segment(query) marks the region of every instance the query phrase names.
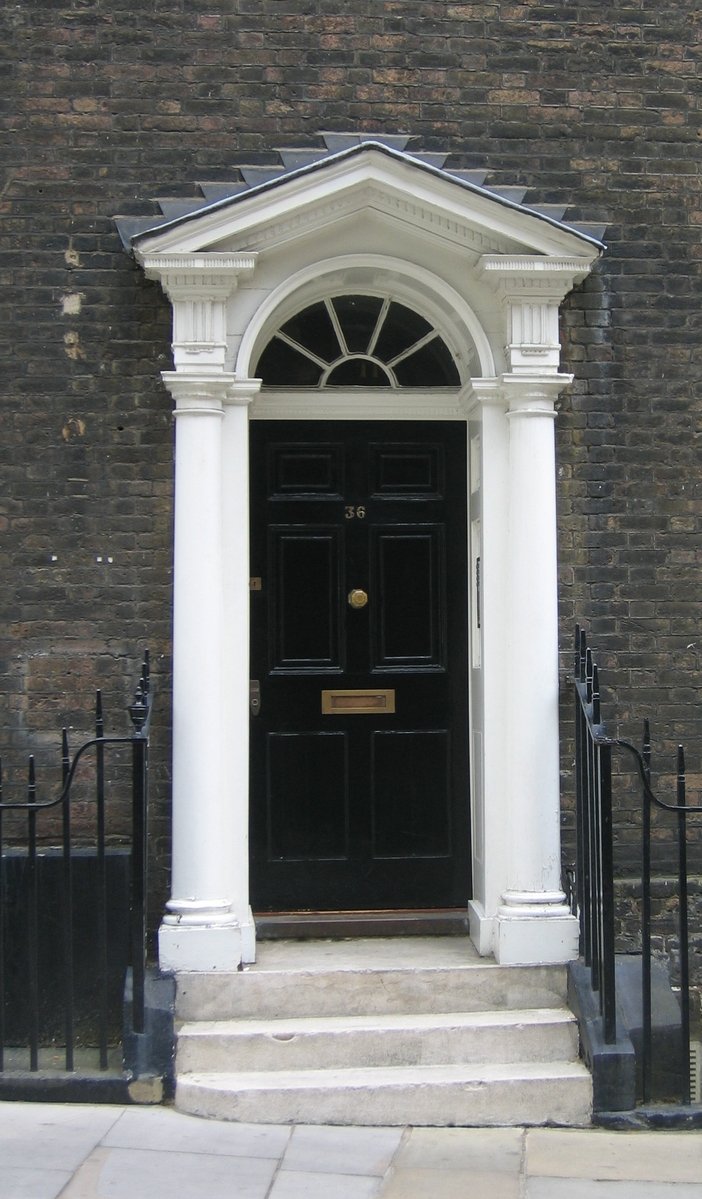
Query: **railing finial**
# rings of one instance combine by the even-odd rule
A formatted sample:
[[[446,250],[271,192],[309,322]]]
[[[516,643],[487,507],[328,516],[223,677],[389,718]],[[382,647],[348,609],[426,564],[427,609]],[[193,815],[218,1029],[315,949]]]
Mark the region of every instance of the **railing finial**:
[[[599,670],[597,664],[593,662],[592,673],[592,718],[594,723],[599,725],[601,721],[600,706]]]

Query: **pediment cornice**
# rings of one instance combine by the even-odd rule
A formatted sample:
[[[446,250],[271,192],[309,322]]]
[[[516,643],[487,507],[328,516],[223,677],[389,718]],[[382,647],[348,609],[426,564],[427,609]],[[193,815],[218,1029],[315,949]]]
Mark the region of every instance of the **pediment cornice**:
[[[361,211],[374,211],[416,231],[461,246],[477,254],[524,254],[583,258],[586,272],[601,248],[590,239],[561,224],[401,154],[370,144],[323,161],[312,169],[297,172],[205,208],[135,238],[133,244],[139,256],[150,255],[264,251],[326,228]]]

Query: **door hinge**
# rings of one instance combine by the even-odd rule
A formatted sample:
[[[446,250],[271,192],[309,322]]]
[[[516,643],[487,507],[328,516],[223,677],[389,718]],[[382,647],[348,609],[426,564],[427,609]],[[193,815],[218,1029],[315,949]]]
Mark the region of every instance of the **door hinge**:
[[[250,680],[249,689],[249,694],[250,712],[252,716],[259,716],[261,708],[261,693],[260,682],[257,680]]]

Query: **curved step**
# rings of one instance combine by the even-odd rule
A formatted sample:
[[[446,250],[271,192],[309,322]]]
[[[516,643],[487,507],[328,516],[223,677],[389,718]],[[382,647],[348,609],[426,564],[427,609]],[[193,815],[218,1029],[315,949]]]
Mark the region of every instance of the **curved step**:
[[[241,1122],[262,1123],[314,1123],[394,1126],[400,1125],[431,1126],[543,1125],[580,1126],[588,1124],[591,1116],[591,1079],[582,1063],[531,1063],[444,1065],[333,1070],[183,1074],[177,1080],[176,1107],[191,1114]]]

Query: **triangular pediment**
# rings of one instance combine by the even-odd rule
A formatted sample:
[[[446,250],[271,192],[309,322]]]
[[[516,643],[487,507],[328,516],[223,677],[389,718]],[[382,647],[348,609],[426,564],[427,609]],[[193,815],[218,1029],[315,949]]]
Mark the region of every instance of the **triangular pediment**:
[[[598,239],[544,213],[474,183],[462,173],[453,173],[424,159],[380,142],[365,141],[294,169],[281,171],[210,203],[193,201],[193,209],[170,218],[155,218],[150,228],[122,222],[121,232],[139,260],[154,254],[233,253],[261,253],[306,237],[313,237],[360,218],[393,225],[411,234],[453,245],[479,256],[487,254],[525,254],[581,258],[586,270],[603,248]]]

